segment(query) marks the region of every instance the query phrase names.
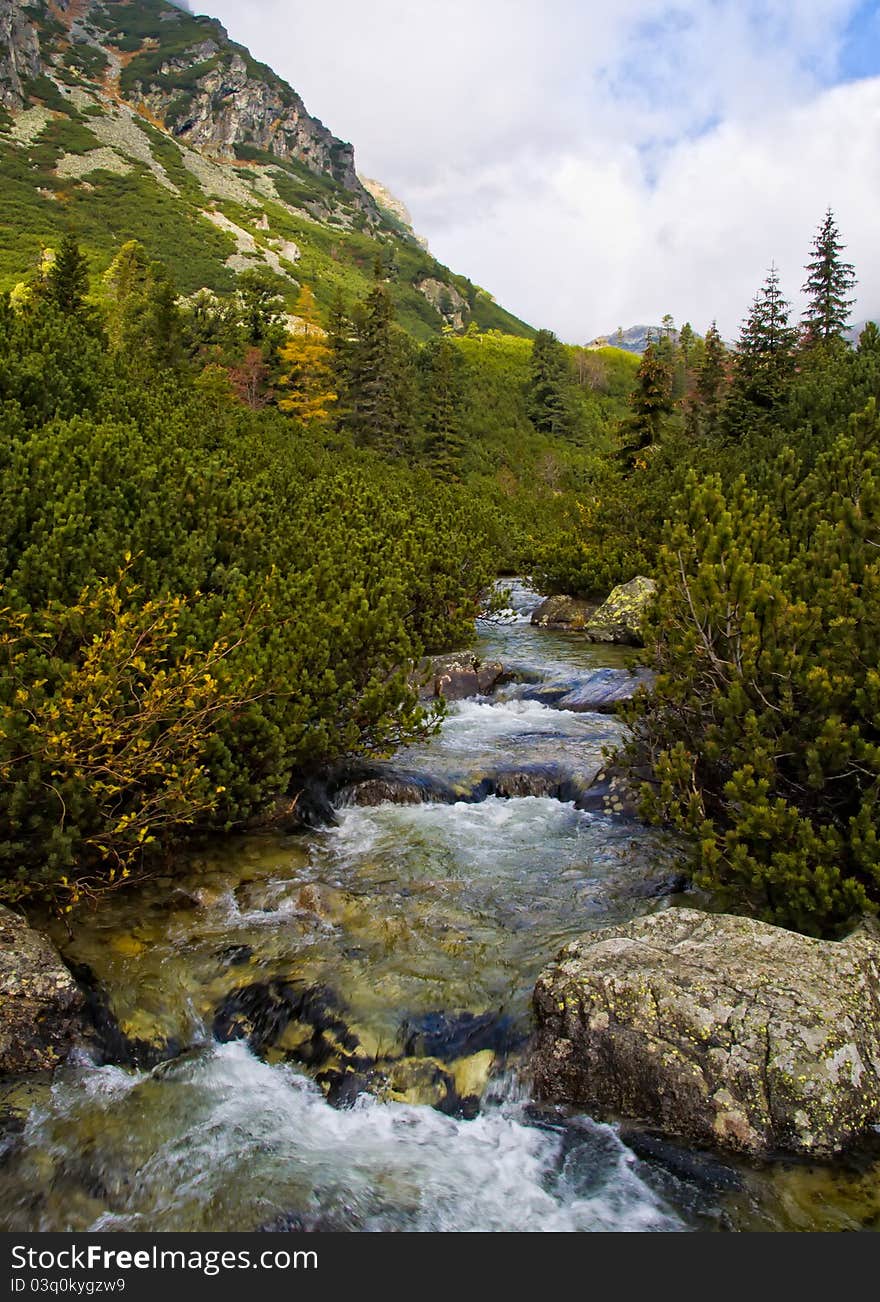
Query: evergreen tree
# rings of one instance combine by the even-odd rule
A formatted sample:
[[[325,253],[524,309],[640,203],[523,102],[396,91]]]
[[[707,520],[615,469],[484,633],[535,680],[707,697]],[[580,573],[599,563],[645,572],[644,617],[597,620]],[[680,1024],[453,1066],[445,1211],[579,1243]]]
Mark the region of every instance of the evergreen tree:
[[[630,399],[632,414],[623,421],[620,426],[621,452],[623,459],[631,465],[637,465],[643,461],[645,452],[659,444],[665,420],[672,414],[671,374],[668,366],[658,357],[655,344],[651,343],[645,350],[636,377],[636,387]]]
[[[354,320],[354,339],[347,351],[348,382],[345,423],[351,430],[357,442],[392,457],[409,454],[415,417],[415,345],[395,326],[393,305],[387,286],[379,280],[356,312]]]
[[[795,368],[795,347],[797,332],[789,323],[790,305],[780,290],[778,270],[772,265],[764,283],[755,298],[741,332],[734,365],[732,385],[725,411],[725,429],[729,435],[741,436],[751,428],[759,428],[769,423],[779,413]]]
[[[284,301],[279,292],[277,279],[269,269],[256,267],[247,270],[238,277],[238,290],[242,316],[248,344],[261,347],[267,356],[274,354],[284,341],[284,327],[281,320],[284,310]]]
[[[176,292],[161,264],[149,261],[145,249],[138,241],[130,241],[124,245],[104,276],[105,321],[112,349],[123,357],[134,370],[142,372],[160,366],[173,366],[179,361],[181,354],[181,321]]]
[[[678,342],[674,351],[673,362],[672,396],[674,401],[679,402],[686,398],[692,388],[693,380],[693,366],[696,349],[696,339],[692,326],[687,321],[678,333]]]
[[[646,339],[648,344],[653,343],[655,354],[659,361],[669,369],[672,383],[674,379],[677,332],[673,316],[668,313],[663,316],[660,326],[657,331],[657,339],[653,340],[652,332],[648,332]]]
[[[807,278],[802,290],[808,297],[808,303],[801,318],[806,342],[828,344],[834,341],[841,342],[850,322],[854,299],[850,296],[855,284],[854,267],[842,260],[840,255],[845,246],[841,242],[832,211],[829,207],[813,241],[811,261],[806,266]]]
[[[440,478],[453,479],[458,477],[463,443],[461,429],[463,393],[463,362],[460,352],[449,337],[430,340],[422,350],[421,363],[423,390],[423,427],[426,435],[425,456],[430,467]]]
[[[710,436],[717,434],[719,430],[720,418],[727,381],[727,352],[714,320],[706,333],[702,359],[697,373],[693,397],[688,409],[688,433]]]
[[[71,233],[66,233],[52,265],[46,271],[44,296],[66,315],[74,316],[82,314],[88,287],[88,264],[79,247],[77,240]]]
[[[565,348],[550,330],[540,330],[535,337],[532,349],[527,390],[528,414],[537,430],[552,435],[567,435],[572,430],[567,391],[570,380],[570,365]]]

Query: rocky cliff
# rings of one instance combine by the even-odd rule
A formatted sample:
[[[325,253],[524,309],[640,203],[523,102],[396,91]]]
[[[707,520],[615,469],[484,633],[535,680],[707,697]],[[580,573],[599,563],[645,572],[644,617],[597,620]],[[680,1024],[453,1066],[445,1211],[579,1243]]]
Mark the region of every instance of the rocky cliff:
[[[26,104],[28,95],[27,86],[42,73],[41,53],[36,29],[17,0],[0,0],[0,104],[7,108],[21,108]]]
[[[241,275],[254,270],[270,276],[291,310],[301,283],[310,284],[325,312],[340,293],[348,303],[367,296],[378,264],[393,292],[398,322],[415,337],[424,340],[447,326],[532,334],[484,291],[438,262],[413,232],[405,209],[375,182],[372,194],[356,174],[353,148],[311,115],[294,88],[233,40],[218,21],[160,0],[0,0],[0,225],[4,230],[0,293],[29,276],[40,247],[55,247],[65,231],[74,228],[97,279],[124,242],[135,238],[167,268],[182,297],[206,289],[222,295],[234,293]]]
[[[230,162],[258,154],[301,163],[314,173],[330,177],[348,192],[369,221],[379,219],[375,202],[356,175],[353,146],[336,138],[322,123],[308,113],[299,95],[269,68],[253,60],[247,50],[231,41],[223,25],[210,18],[196,16],[161,0],[35,0],[25,6],[15,0],[0,0],[0,100],[8,108],[22,108],[34,94],[34,82],[42,75],[89,64],[102,70],[104,87],[110,96],[131,106],[193,148],[219,161]]]

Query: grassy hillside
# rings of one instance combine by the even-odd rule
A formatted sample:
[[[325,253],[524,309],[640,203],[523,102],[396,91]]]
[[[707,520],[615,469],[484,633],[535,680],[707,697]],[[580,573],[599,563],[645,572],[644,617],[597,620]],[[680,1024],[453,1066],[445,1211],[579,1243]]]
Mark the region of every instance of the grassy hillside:
[[[180,292],[188,295],[204,287],[224,294],[233,288],[237,274],[251,267],[265,267],[277,277],[279,290],[292,307],[300,282],[315,285],[320,305],[326,307],[340,291],[350,302],[367,294],[378,258],[391,285],[398,321],[418,340],[438,333],[448,319],[418,286],[437,281],[461,308],[462,323],[528,337],[532,329],[499,307],[486,292],[437,262],[400,223],[376,211],[365,213],[363,203],[333,175],[333,144],[329,171],[315,171],[296,158],[283,158],[246,143],[237,144],[233,161],[222,161],[190,147],[174,134],[199,82],[222,57],[240,56],[252,76],[282,103],[298,100],[293,90],[226,37],[218,23],[181,12],[160,0],[72,6],[66,15],[38,0],[24,9],[38,27],[45,73],[25,86],[29,103],[22,111],[0,112],[0,223],[4,231],[0,257],[0,290],[12,287],[33,268],[43,246],[55,246],[65,230],[74,229],[98,277],[124,242],[134,237],[169,269]],[[134,96],[147,77],[171,97],[163,120]],[[222,52],[203,60],[195,48],[209,37]]]

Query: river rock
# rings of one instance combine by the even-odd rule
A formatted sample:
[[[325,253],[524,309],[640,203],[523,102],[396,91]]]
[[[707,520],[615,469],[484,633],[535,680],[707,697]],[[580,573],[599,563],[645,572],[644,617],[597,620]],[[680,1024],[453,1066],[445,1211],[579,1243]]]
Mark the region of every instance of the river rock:
[[[643,669],[630,670],[610,668],[602,668],[594,672],[585,680],[570,689],[555,702],[556,708],[578,713],[592,712],[610,714],[616,712],[621,705],[632,699],[640,688],[650,689],[656,677],[651,670]]]
[[[880,943],[862,930],[837,943],[817,940],[746,918],[674,908],[587,935],[567,946],[540,976],[534,993],[537,1033],[532,1065],[537,1092],[545,1099],[585,1107],[600,1115],[633,1118],[669,1134],[707,1145],[758,1155],[777,1153],[829,1156],[865,1136],[880,1120]]]
[[[51,1070],[64,1058],[81,1027],[84,998],[76,982],[50,941],[27,925],[23,919],[0,905],[0,1075]]]
[[[656,591],[656,585],[653,580],[642,576],[638,576],[629,582],[614,588],[608,598],[592,615],[586,625],[586,634],[592,642],[606,642],[637,646],[642,646],[641,624],[647,609]]]
[[[596,604],[568,595],[560,594],[548,597],[536,607],[531,616],[531,622],[534,626],[572,631],[579,631],[585,628],[596,609]]]
[[[424,700],[443,697],[450,702],[490,693],[504,673],[504,666],[498,661],[484,661],[472,652],[459,652],[425,658],[420,664],[416,676],[420,699]]]

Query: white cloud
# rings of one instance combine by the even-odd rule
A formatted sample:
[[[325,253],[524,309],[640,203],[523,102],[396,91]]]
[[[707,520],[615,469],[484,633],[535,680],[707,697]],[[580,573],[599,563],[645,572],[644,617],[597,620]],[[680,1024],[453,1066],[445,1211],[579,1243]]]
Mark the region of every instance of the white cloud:
[[[291,81],[312,111],[355,145],[360,169],[380,178],[405,200],[437,256],[491,290],[510,309],[573,340],[670,312],[700,328],[716,315],[723,332],[733,335],[772,258],[779,264],[787,294],[797,299],[810,239],[828,203],[832,205],[860,277],[862,314],[880,311],[880,275],[873,231],[880,190],[880,78],[832,88],[845,29],[858,0],[618,0],[616,4],[567,0],[427,0],[407,5],[400,0],[336,0],[331,9],[283,0],[214,0],[211,9],[237,38]]]

